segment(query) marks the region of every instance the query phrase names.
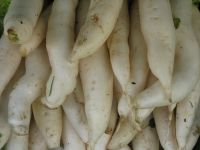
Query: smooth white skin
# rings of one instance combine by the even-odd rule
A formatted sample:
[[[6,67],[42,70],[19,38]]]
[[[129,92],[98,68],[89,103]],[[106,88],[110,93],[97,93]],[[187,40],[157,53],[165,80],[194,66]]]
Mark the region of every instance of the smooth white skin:
[[[175,49],[175,31],[169,0],[139,0],[139,9],[141,25],[141,29],[148,48],[147,53],[149,66],[154,75],[158,78],[165,90],[167,94],[167,97],[170,98],[171,96],[171,89],[172,75],[174,63]]]
[[[129,96],[133,99],[143,90],[144,90],[147,80],[149,71],[149,68],[147,60],[147,49],[145,41],[141,31],[140,22],[140,18],[138,5],[138,1],[134,1],[131,6],[131,11],[130,15],[131,19],[130,18],[131,24],[129,41],[130,47],[130,78],[128,84],[128,92]]]
[[[168,119],[169,113],[168,109],[165,105],[164,107],[158,107],[154,109],[153,114],[155,122],[158,135],[160,142],[163,148],[167,150],[176,150],[178,149],[178,145],[176,140],[175,129],[175,125],[174,116],[173,114],[172,119],[170,124],[168,127],[169,117]]]
[[[200,79],[197,84],[194,89],[195,90],[192,90],[190,94],[183,100],[177,104],[176,111],[176,137],[179,147],[179,149],[184,149],[188,139],[189,135],[191,131],[192,126],[194,122],[197,108],[199,102],[200,94]]]
[[[119,15],[114,28],[112,32],[107,40],[107,45],[109,50],[110,56],[111,65],[113,70],[113,72],[122,87],[123,91],[123,93],[127,96],[127,100],[130,106],[130,100],[127,94],[127,87],[128,81],[130,77],[130,72],[129,49],[128,39],[129,33],[129,18],[128,5],[126,0],[124,1],[123,2],[122,7]]]
[[[4,70],[0,72],[0,96],[5,87],[8,83],[16,71],[20,63],[21,59],[21,57],[18,51],[19,51],[19,45],[14,44],[9,42],[5,36],[6,35],[2,35],[1,39],[0,40],[0,70]]]
[[[134,150],[159,150],[159,139],[157,133],[156,127],[152,128],[149,126],[145,126],[147,127],[144,127],[141,131],[137,133],[135,137],[133,138],[132,142],[132,146]],[[149,115],[149,116],[145,121],[149,122],[153,117],[153,115]]]
[[[150,108],[144,109],[137,108],[135,114],[136,118],[135,116],[135,119],[138,124],[141,124],[150,114],[154,109],[154,107]],[[146,85],[146,88],[150,87],[151,85],[157,81],[157,79],[150,70],[148,76],[148,77]]]
[[[10,42],[18,44],[22,44],[26,42],[31,37],[33,30],[36,25],[38,18],[42,10],[44,0],[31,0],[27,1],[21,0],[13,0],[15,1],[11,1],[8,11],[5,16],[4,21],[4,33],[6,37],[10,40]],[[14,38],[12,37],[12,33],[15,33],[18,37],[19,39]]]
[[[14,150],[12,149],[19,150],[28,150],[28,135],[20,136],[17,135],[13,132],[11,132],[10,136],[5,146],[5,150]]]
[[[48,27],[46,39],[46,44],[49,58],[52,69],[52,72],[48,80],[46,87],[46,97],[42,98],[42,103],[46,105],[51,109],[59,107],[65,100],[67,95],[71,94],[74,90],[76,85],[76,77],[78,74],[78,60],[70,64],[69,59],[74,43],[74,33],[75,17],[75,13],[76,7],[78,3],[78,0],[73,0],[69,1],[63,0],[58,0],[53,2],[52,11],[51,9],[51,14],[48,21]],[[52,92],[50,92],[51,90],[52,88]]]
[[[189,135],[185,148],[187,150],[192,150],[193,148],[196,144],[199,137],[199,133],[200,121],[200,104],[199,102],[197,109],[194,122]]]
[[[28,145],[29,150],[49,150],[45,139],[39,130],[37,126],[33,116],[32,117],[30,124],[29,140]]]
[[[10,135],[11,130],[11,126],[8,123],[8,101],[9,95],[12,90],[15,83],[24,75],[25,71],[24,59],[22,59],[20,64],[17,70],[14,75],[11,79],[10,81],[5,88],[1,95],[0,100],[0,134],[2,135],[0,139],[0,149],[2,148],[7,141]]]
[[[116,99],[113,99],[113,101],[111,111],[109,122],[107,128],[105,132],[96,143],[94,147],[94,150],[107,150],[107,146],[112,136],[115,129],[117,118],[117,106]],[[87,150],[90,150],[89,146],[88,145]]]
[[[109,59],[109,56],[107,48],[105,44],[101,46],[101,48],[93,54],[88,57],[85,58],[80,61],[80,75],[82,83],[84,95],[86,116],[88,121],[89,129],[89,141],[90,149],[93,150],[94,146],[96,142],[102,135],[105,131],[107,127],[109,120],[112,103],[113,95],[113,74],[111,66]]]
[[[51,70],[49,60],[47,54],[45,43],[44,41],[35,51],[28,56],[26,57],[25,62],[26,71],[24,76],[19,79],[9,96],[8,109],[8,121],[11,126],[12,126],[12,130],[17,134],[19,135],[23,135],[28,134],[29,130],[29,126],[31,114],[31,104],[38,96],[42,94],[43,91],[45,91],[45,86]]]
[[[88,128],[88,124],[85,111],[85,107],[84,104],[79,103],[76,98],[74,93],[71,93],[66,99],[62,105],[62,107],[65,113],[75,130],[81,138],[85,144],[86,143],[88,142],[88,133],[89,129]]]
[[[74,95],[76,98],[76,99],[79,103],[83,103],[84,104],[85,103],[83,91],[82,85],[80,77],[80,75],[77,76],[75,91],[74,89]]]
[[[62,136],[62,140],[64,144],[64,150],[86,150],[86,145],[77,133],[74,128],[67,116],[63,111],[63,127]]]
[[[119,149],[125,147],[134,137],[138,132],[138,130],[136,128],[135,124],[132,123],[131,118],[130,116],[130,118],[128,117],[123,123],[121,126],[118,131],[115,131],[107,147],[107,149]]]
[[[51,11],[52,4],[50,5],[42,12],[37,21],[37,23],[29,40],[24,43],[20,46],[20,55],[24,57],[28,55],[31,52],[37,48],[44,39],[46,37],[48,21]]]
[[[62,108],[60,107],[57,108],[52,110],[45,107],[44,106],[40,101],[44,94],[42,94],[39,98],[32,103],[32,107],[35,120],[38,127],[41,133],[45,139],[47,143],[49,149],[57,148],[60,147],[60,142],[62,130]]]
[[[134,1],[131,6],[130,10],[130,34],[129,38],[130,52],[130,77],[128,83],[127,90],[129,95],[131,99],[131,108],[122,96],[118,104],[118,109],[119,115],[123,118],[121,118],[119,123],[123,122],[123,121],[127,116],[130,112],[132,114],[133,122],[134,122],[137,117],[136,114],[137,108],[135,111],[135,107],[132,107],[132,103],[137,94],[138,94],[143,90],[144,90],[147,80],[148,72],[149,72],[149,68],[147,60],[147,49],[146,44],[143,37],[140,26],[140,21],[138,1]],[[140,130],[142,129],[137,128]]]
[[[83,25],[81,28],[75,43],[73,49],[70,60],[75,61],[90,55],[99,49],[107,39],[111,33],[116,23],[119,14],[121,9],[123,0],[103,0],[101,1],[91,0],[87,16]]]
[[[178,29],[176,29],[176,53],[174,67],[172,82],[172,89],[171,102],[176,103],[184,99],[193,89],[197,83],[199,78],[200,72],[200,54],[199,45],[194,32],[192,28],[191,21],[191,15],[192,3],[189,1],[185,1],[173,0],[171,5],[173,14],[181,19],[181,23]],[[159,81],[158,81],[150,87],[139,94],[136,98],[134,102],[134,106],[142,108],[155,107],[170,105],[171,104],[165,92],[165,90]]]

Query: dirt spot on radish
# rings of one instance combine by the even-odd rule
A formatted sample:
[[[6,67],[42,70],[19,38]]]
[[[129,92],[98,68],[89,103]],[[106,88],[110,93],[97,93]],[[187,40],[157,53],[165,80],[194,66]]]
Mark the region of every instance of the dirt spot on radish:
[[[20,114],[20,118],[18,119],[22,120],[25,120],[27,117],[25,112],[23,112]]]
[[[99,27],[102,31],[104,34],[104,31],[102,27],[99,23],[99,18],[97,14],[93,14],[95,15],[92,15],[92,20],[94,21],[93,24],[95,26]]]
[[[196,125],[196,129],[193,133],[194,136],[200,135],[200,126]]]
[[[108,134],[109,135],[113,133],[113,132],[112,128],[110,128],[108,127],[105,132],[105,134]]]

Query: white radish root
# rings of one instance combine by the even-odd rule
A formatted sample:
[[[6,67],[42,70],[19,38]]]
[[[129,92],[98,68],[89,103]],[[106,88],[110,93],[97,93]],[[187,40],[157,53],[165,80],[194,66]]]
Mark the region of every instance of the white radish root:
[[[42,94],[43,91],[45,91],[45,86],[51,70],[50,65],[47,54],[45,45],[44,41],[36,50],[27,57],[26,56],[25,63],[26,71],[24,76],[20,78],[18,82],[15,84],[15,88],[12,91],[9,96],[8,111],[8,121],[11,126],[12,126],[12,130],[17,134],[19,135],[23,135],[28,134],[29,130],[29,126],[31,114],[31,104],[38,96]]]
[[[159,150],[159,139],[157,134],[156,127],[152,125],[151,124],[151,120],[153,119],[153,115],[151,114],[145,121],[149,122],[149,125],[145,127],[139,132],[136,135],[133,139],[132,141],[132,145],[134,150]]]
[[[52,4],[48,6],[41,14],[38,19],[37,23],[29,40],[24,43],[20,46],[20,55],[24,57],[28,55],[31,52],[37,48],[44,39],[46,37],[48,21],[51,11]]]
[[[111,65],[113,70],[113,72],[119,82],[122,87],[123,93],[127,98],[128,103],[130,106],[130,100],[128,96],[127,89],[128,81],[130,77],[130,72],[129,49],[128,39],[129,33],[129,20],[128,5],[126,0],[124,1],[123,2],[122,7],[116,23],[114,28],[112,32],[107,40],[107,45],[109,50],[110,56]]]
[[[28,135],[20,136],[17,135],[13,132],[11,132],[10,136],[5,146],[5,150],[13,150],[13,148],[16,150],[28,150]]]
[[[49,58],[52,69],[52,72],[47,82],[46,89],[46,96],[42,100],[43,104],[47,105],[51,109],[59,107],[65,100],[67,95],[71,94],[74,90],[76,85],[76,77],[78,74],[78,60],[70,64],[69,59],[74,43],[74,36],[75,14],[75,10],[78,4],[78,0],[73,0],[69,1],[63,0],[58,0],[53,2],[52,11],[51,9],[51,14],[48,21],[48,27],[46,40],[47,44],[46,43]]]
[[[38,127],[41,133],[45,139],[47,143],[49,149],[57,148],[60,147],[60,143],[62,130],[62,108],[60,107],[57,108],[52,110],[45,107],[44,106],[40,101],[44,94],[43,94],[32,103],[32,107],[35,120]]]
[[[23,76],[25,72],[25,70],[24,59],[22,59],[20,64],[17,70],[14,75],[11,79],[10,81],[5,88],[1,95],[0,100],[0,132],[1,136],[0,141],[0,149],[4,146],[8,139],[10,135],[11,130],[11,126],[8,123],[8,101],[9,95],[13,88],[15,83],[19,80],[19,78]]]
[[[27,41],[31,37],[33,30],[36,25],[36,23],[40,14],[41,13],[44,0],[31,0],[27,1],[21,0],[13,0],[15,1],[11,1],[8,11],[5,16],[4,19],[4,35],[8,38],[10,42],[18,44],[21,44]]]
[[[14,44],[9,42],[5,36],[6,35],[2,35],[1,39],[0,40],[0,70],[4,70],[0,72],[1,73],[0,76],[0,94],[1,94],[5,87],[8,83],[16,71],[20,63],[21,59],[21,57],[19,53],[18,54],[19,49],[19,45]]]
[[[31,150],[48,150],[48,147],[45,139],[39,130],[37,126],[33,116],[30,118],[32,118],[30,124],[29,134],[28,149]]]
[[[65,113],[63,111],[63,125],[62,138],[64,145],[64,150],[86,150],[86,145],[81,138],[77,133],[73,127],[73,126]]]
[[[83,87],[84,96],[85,102],[85,109],[89,127],[89,142],[90,150],[93,150],[94,146],[98,139],[102,136],[106,129],[109,121],[110,114],[113,96],[113,74],[109,60],[109,56],[106,45],[104,45],[106,44],[102,45],[100,49],[93,54],[88,57],[85,58],[80,61],[80,75]]]
[[[139,0],[139,9],[140,13],[141,29],[145,39],[147,46],[147,53],[149,66],[154,75],[158,78],[164,88],[166,93],[167,93],[167,97],[170,101],[171,93],[171,91],[172,75],[174,63],[175,49],[175,31],[171,10],[170,4],[168,0],[151,0],[153,1],[145,0]]]
[[[73,49],[70,60],[75,61],[90,55],[99,49],[105,42],[109,36],[112,31],[114,27],[121,9],[123,0],[116,0],[118,1],[113,0],[109,0],[109,1],[105,0],[99,1],[91,0],[87,16],[83,25],[81,28],[75,43]]]
[[[176,140],[175,125],[174,116],[173,114],[172,119],[170,124],[168,127],[169,117],[168,119],[169,113],[168,109],[165,105],[164,107],[158,107],[154,109],[153,114],[155,122],[158,135],[160,142],[163,148],[167,150],[176,150],[178,149],[178,145]]]
[[[88,124],[85,112],[84,104],[78,103],[74,93],[71,93],[66,99],[62,105],[62,107],[65,113],[68,118],[68,119],[71,123],[74,129],[78,134],[80,136],[84,143],[87,143],[88,141]]]

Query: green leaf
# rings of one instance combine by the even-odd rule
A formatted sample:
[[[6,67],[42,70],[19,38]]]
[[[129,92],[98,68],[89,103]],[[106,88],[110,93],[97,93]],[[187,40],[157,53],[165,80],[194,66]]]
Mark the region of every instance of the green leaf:
[[[50,92],[48,96],[50,96],[52,92],[53,85],[55,76],[53,76],[52,83],[51,82]]]
[[[192,0],[193,4],[198,8],[200,3],[200,0]]]
[[[0,3],[0,37],[2,35],[3,31],[3,21],[5,14],[6,14],[11,1],[12,0],[1,0]]]
[[[189,101],[191,105],[192,109],[193,107],[193,105],[191,101]]]
[[[179,29],[178,28],[181,22],[180,18],[173,18],[174,25],[175,29]]]
[[[1,139],[2,135],[0,132],[0,137]]]

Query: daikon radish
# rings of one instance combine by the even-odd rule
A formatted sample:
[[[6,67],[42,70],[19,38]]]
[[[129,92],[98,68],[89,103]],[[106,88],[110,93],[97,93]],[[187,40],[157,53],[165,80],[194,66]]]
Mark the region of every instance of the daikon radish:
[[[192,27],[191,17],[192,2],[185,0],[184,1],[178,0],[172,0],[171,2],[172,12],[175,16],[181,19],[181,22],[179,26],[176,30],[176,53],[173,73],[172,84],[172,93],[171,97],[172,103],[176,103],[184,99],[193,89],[197,83],[199,78],[200,72],[200,53],[198,41],[196,39],[195,34]],[[171,104],[168,99],[164,89],[159,81],[158,81],[150,87],[139,94],[136,98],[134,102],[134,106],[142,108],[154,107],[165,106]]]
[[[123,0],[116,0],[118,1],[112,0],[108,0],[110,1],[104,0],[101,1],[91,0],[89,8],[86,19],[82,27],[81,28],[75,43],[70,59],[72,62],[90,55],[99,49],[104,43],[107,39],[111,33],[114,27],[121,9]]]
[[[20,77],[24,75],[25,71],[24,59],[22,59],[20,64],[17,70],[14,75],[11,79],[10,81],[5,88],[1,95],[0,100],[0,137],[0,149],[4,146],[8,139],[10,135],[11,129],[10,125],[8,123],[8,101],[9,95],[13,88],[15,83],[19,80]]]
[[[146,44],[144,40],[143,36],[141,32],[140,23],[138,3],[138,1],[137,0],[133,2],[131,6],[130,21],[131,21],[129,42],[130,48],[130,78],[128,84],[128,93],[131,98],[135,98],[137,94],[144,90],[147,80],[149,69],[148,63],[147,60],[147,49]]]
[[[169,117],[168,119],[169,113],[168,109],[165,105],[164,107],[158,107],[154,109],[153,114],[155,122],[158,135],[160,142],[162,146],[165,150],[176,150],[178,149],[178,145],[176,140],[175,129],[174,115],[173,114],[172,119],[170,124],[168,127]]]
[[[38,127],[41,133],[45,139],[47,143],[49,149],[57,148],[60,147],[60,142],[62,130],[62,108],[60,107],[57,108],[52,110],[45,107],[44,106],[40,101],[41,97],[43,97],[45,93],[44,93],[32,103],[32,107],[35,120]]]
[[[128,81],[130,77],[130,72],[129,49],[128,39],[129,33],[129,20],[128,5],[126,0],[124,1],[123,2],[122,7],[117,20],[114,28],[112,32],[107,40],[107,45],[109,50],[110,56],[111,65],[113,70],[113,72],[123,89],[123,94],[126,95],[129,106],[130,104],[130,100],[127,94],[127,89]]]
[[[130,77],[128,85],[128,94],[133,98],[140,92],[144,89],[146,84],[149,70],[149,68],[147,60],[147,49],[145,41],[141,31],[140,22],[140,18],[138,2],[137,0],[133,2],[131,6],[131,15],[130,13],[131,20],[131,24],[129,41],[130,47],[130,65],[131,63],[130,70]]]
[[[31,0],[27,1],[21,0],[13,0],[15,1],[11,1],[8,11],[4,18],[4,32],[5,36],[9,39],[10,42],[14,43],[21,44],[27,41],[31,37],[33,30],[36,25],[36,23],[40,14],[41,13],[44,0]]]
[[[131,6],[130,21],[130,35],[129,39],[130,51],[130,76],[127,89],[128,93],[132,100],[136,97],[136,95],[142,91],[145,87],[148,74],[149,68],[147,60],[147,50],[145,41],[141,32],[140,26],[140,22],[138,6],[138,1],[134,1]],[[129,104],[127,107],[127,101],[126,103],[124,98],[121,98],[118,105],[118,111],[121,119],[120,120],[123,124],[123,121],[127,116],[130,111],[131,111],[133,119],[132,119],[134,122],[135,118],[135,109],[131,108],[127,108],[131,106]]]
[[[84,97],[82,85],[81,80],[79,74],[77,77],[76,83],[76,87],[74,91],[74,96],[75,96],[77,101],[80,103],[84,103],[85,102]]]
[[[20,136],[17,135],[13,132],[11,132],[10,136],[6,144],[4,149],[7,150],[14,150],[12,149],[17,150],[28,150],[28,135]]]
[[[86,145],[77,133],[73,127],[73,126],[65,113],[63,111],[63,123],[62,138],[64,145],[64,150],[86,150]]]
[[[149,125],[145,127],[139,132],[136,135],[133,139],[132,141],[132,145],[134,150],[159,150],[159,140],[156,129],[154,119],[152,114],[144,121],[148,121],[149,123]]]
[[[8,111],[8,121],[11,126],[12,126],[12,130],[17,134],[19,135],[23,135],[28,134],[29,130],[29,126],[31,114],[31,104],[38,96],[42,94],[43,91],[45,91],[45,86],[51,70],[46,49],[45,42],[43,42],[36,50],[27,57],[26,56],[25,62],[26,72],[24,76],[20,78],[18,82],[15,84],[15,88],[12,91],[9,96]]]
[[[173,14],[181,19],[180,27],[176,30],[177,42],[180,44],[177,44],[176,49],[178,49],[176,53],[177,57],[179,57],[180,61],[177,61],[180,63],[176,63],[175,68],[177,67],[177,68],[181,69],[181,62],[187,69],[188,70],[184,72],[180,72],[181,74],[182,75],[178,74],[178,69],[174,70],[174,74],[173,83],[174,81],[173,88],[175,89],[179,89],[180,87],[181,91],[177,91],[173,90],[172,95],[172,100],[173,102],[177,102],[180,95],[182,95],[182,99],[186,97],[193,89],[197,83],[199,79],[200,69],[200,64],[199,60],[200,56],[200,50],[197,39],[196,40],[195,33],[192,27],[192,4],[191,2],[186,0],[183,1],[177,0],[174,1],[169,1],[171,2],[172,12]],[[186,81],[189,80],[189,84],[181,81]],[[180,58],[181,53],[185,55]],[[184,62],[190,62],[186,64]],[[175,82],[175,81],[179,81],[180,82]],[[192,79],[191,77],[192,74]],[[179,83],[181,82],[182,84]]]
[[[74,31],[75,17],[75,13],[76,7],[78,3],[78,0],[57,0],[53,2],[51,13],[48,22],[48,27],[46,40],[46,44],[49,58],[52,69],[52,72],[48,80],[46,87],[46,97],[43,98],[42,102],[50,108],[56,108],[60,106],[65,100],[67,95],[71,94],[74,90],[76,85],[76,77],[78,74],[78,60],[70,64],[69,59],[74,43]]]
[[[175,49],[175,30],[172,17],[170,4],[168,0],[139,0],[140,22],[141,20],[141,30],[144,36],[144,38],[146,42],[148,51],[147,52],[149,66],[154,75],[157,77],[163,86],[167,94],[167,96],[170,101],[171,93],[171,89],[172,75],[174,63]]]
[[[85,104],[78,103],[74,93],[71,93],[66,99],[62,105],[62,107],[65,113],[68,118],[68,119],[71,123],[74,129],[78,134],[80,136],[84,143],[87,143],[88,141],[88,124],[85,112],[84,105]]]
[[[194,123],[191,129],[190,134],[187,141],[185,148],[187,150],[192,150],[193,148],[196,144],[200,134],[199,129],[200,131],[200,116],[199,118],[200,114],[200,104],[199,102],[197,109],[195,117]]]
[[[132,123],[131,118],[129,118],[129,115],[128,117],[123,123],[119,129],[118,131],[115,131],[107,147],[107,149],[119,149],[125,147],[130,141],[131,143],[131,141],[138,132],[138,130],[136,128],[135,124]]]
[[[31,118],[29,133],[29,137],[28,148],[30,150],[48,150],[48,147],[45,139],[39,130],[36,124],[33,115]]]
[[[1,39],[0,40],[0,70],[2,70],[0,76],[0,96],[5,87],[8,83],[16,71],[20,63],[21,59],[21,57],[19,53],[18,54],[19,49],[19,45],[14,44],[9,42],[5,36],[6,35],[2,35]]]
[[[107,128],[105,132],[96,143],[94,147],[94,150],[107,150],[107,146],[114,132],[115,126],[116,126],[117,116],[117,106],[116,99],[113,99],[112,107],[109,121]],[[90,150],[89,146],[88,145],[87,150]]]
[[[37,48],[44,39],[46,37],[48,21],[51,11],[52,4],[50,5],[43,11],[39,17],[36,25],[33,31],[33,33],[28,41],[27,41],[20,46],[20,55],[24,57],[28,55],[31,52]]]
[[[109,56],[106,45],[105,44],[101,46],[101,48],[93,54],[85,58],[80,61],[80,75],[83,87],[84,96],[85,102],[85,109],[89,127],[89,144],[90,150],[94,150],[94,146],[98,139],[102,136],[106,129],[109,121],[110,114],[113,96],[113,74],[109,60]]]
[[[196,86],[188,96],[183,100],[177,104],[176,113],[176,137],[179,147],[179,149],[184,149],[185,147],[194,122],[197,108],[199,102],[200,94],[200,80],[199,80]]]
[[[149,116],[154,109],[154,107],[150,108],[144,109],[137,108],[135,112],[135,117],[136,115],[135,119],[137,123],[141,125],[144,120]],[[148,76],[148,77],[146,85],[146,88],[150,87],[151,85],[157,81],[157,79],[150,70]]]

